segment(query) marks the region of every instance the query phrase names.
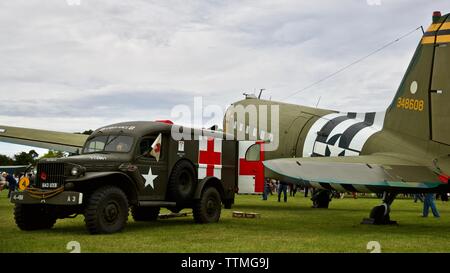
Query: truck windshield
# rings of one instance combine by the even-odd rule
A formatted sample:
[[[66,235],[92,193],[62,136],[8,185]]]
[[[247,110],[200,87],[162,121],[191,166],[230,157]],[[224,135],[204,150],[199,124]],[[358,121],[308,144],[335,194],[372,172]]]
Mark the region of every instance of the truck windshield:
[[[130,152],[133,142],[133,137],[129,136],[119,135],[109,135],[107,136],[97,136],[89,140],[84,146],[83,153],[107,152],[114,152],[125,153]]]

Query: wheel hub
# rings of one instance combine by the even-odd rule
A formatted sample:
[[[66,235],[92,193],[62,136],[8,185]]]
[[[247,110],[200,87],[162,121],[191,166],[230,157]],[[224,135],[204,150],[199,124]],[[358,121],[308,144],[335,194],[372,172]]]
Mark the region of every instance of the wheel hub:
[[[105,206],[104,213],[104,218],[107,222],[111,223],[115,221],[118,218],[119,210],[118,204],[114,202],[110,202]]]
[[[206,209],[208,214],[211,215],[215,213],[216,209],[216,205],[214,200],[213,199],[209,199],[206,204]]]

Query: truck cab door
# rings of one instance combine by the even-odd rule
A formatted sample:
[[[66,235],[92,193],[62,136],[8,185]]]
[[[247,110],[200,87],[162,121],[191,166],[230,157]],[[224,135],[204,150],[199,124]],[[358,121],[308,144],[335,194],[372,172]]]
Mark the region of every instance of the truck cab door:
[[[262,193],[264,189],[264,167],[262,163],[264,159],[263,141],[239,141],[239,164],[238,181],[239,193],[248,194],[253,194]]]
[[[163,136],[161,142],[161,148],[159,161],[148,152],[151,151],[151,146],[154,142],[157,136],[147,136],[140,139],[136,149],[136,157],[135,164],[138,168],[140,173],[145,179],[144,185],[142,185],[141,192],[139,195],[139,200],[164,200],[166,196],[167,179],[168,173],[167,161],[168,139]]]

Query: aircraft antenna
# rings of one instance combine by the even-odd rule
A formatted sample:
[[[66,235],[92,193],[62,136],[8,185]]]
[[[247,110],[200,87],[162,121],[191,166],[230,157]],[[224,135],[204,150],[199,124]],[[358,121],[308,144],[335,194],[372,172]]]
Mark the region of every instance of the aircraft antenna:
[[[260,94],[259,92],[258,99],[262,98],[261,97],[262,93],[265,89],[260,89]]]
[[[421,25],[413,30],[388,43],[377,49],[373,51],[367,55],[351,63],[332,73],[305,87],[300,90],[293,93],[281,99],[281,101],[285,100],[312,87],[329,79],[346,70],[352,66],[357,64],[368,58],[373,55],[383,50],[388,47],[405,38],[420,29],[423,29]]]
[[[321,99],[321,96],[319,96],[317,103],[315,108],[317,108]]]

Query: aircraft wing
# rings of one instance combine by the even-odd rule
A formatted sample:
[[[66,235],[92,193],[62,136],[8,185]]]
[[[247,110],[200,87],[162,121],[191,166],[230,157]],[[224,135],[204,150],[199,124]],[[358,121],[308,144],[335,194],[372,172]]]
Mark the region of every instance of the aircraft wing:
[[[25,145],[42,148],[75,153],[80,151],[89,135],[87,135],[52,131],[15,127],[0,125],[0,141],[9,143]]]
[[[286,158],[264,161],[263,163],[266,168],[276,174],[277,178],[290,182],[298,183],[318,188],[330,189],[345,192],[377,192],[387,190],[405,192],[417,190],[421,191],[438,187],[444,183],[439,179],[439,175],[433,171],[432,162],[429,167],[412,159],[404,156],[392,154],[375,154],[371,155],[346,157],[323,157],[301,158]]]

